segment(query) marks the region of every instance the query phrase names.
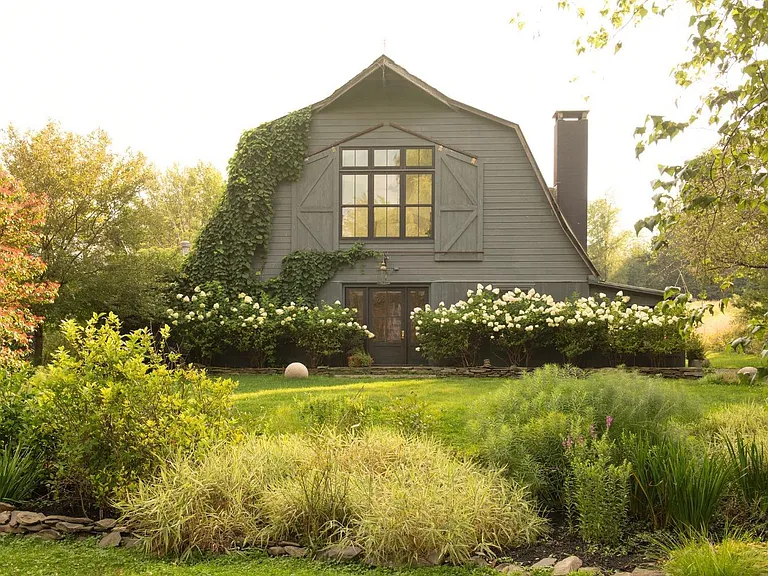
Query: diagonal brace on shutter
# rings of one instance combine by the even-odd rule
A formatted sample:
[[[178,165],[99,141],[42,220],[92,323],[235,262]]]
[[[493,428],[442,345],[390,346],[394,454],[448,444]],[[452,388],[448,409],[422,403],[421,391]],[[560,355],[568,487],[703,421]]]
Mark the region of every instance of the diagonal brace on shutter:
[[[443,164],[448,170],[458,183],[460,187],[472,205],[475,206],[477,205],[476,199],[471,192],[471,188],[463,178],[451,167],[450,163],[443,160]]]

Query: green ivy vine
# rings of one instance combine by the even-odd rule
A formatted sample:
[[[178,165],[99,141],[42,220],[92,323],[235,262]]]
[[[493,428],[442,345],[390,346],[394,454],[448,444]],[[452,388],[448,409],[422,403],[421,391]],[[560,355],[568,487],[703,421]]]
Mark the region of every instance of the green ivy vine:
[[[354,266],[357,262],[379,256],[378,252],[367,249],[360,243],[356,243],[348,249],[328,252],[304,250],[293,252],[282,259],[282,269],[280,274],[264,283],[263,290],[283,303],[294,302],[316,302],[319,291],[336,273],[341,268]]]
[[[379,255],[374,251],[365,249],[362,244],[356,244],[348,249],[329,252],[311,251],[296,251],[283,258],[281,274],[263,283],[253,269],[253,261],[265,256],[269,242],[273,213],[272,200],[274,192],[281,181],[298,181],[302,172],[307,148],[311,111],[309,107],[244,132],[228,165],[228,180],[226,194],[211,219],[201,233],[184,265],[182,284],[188,287],[218,283],[230,295],[242,292],[253,294],[266,293],[282,302],[315,302],[320,289],[342,268]]]
[[[277,185],[283,181],[296,181],[301,177],[308,141],[311,108],[308,107],[244,132],[228,165],[228,180],[226,193],[218,208],[196,241],[194,249],[185,262],[183,273],[190,285],[197,285],[212,281],[220,282],[229,292],[252,291],[258,283],[253,270],[253,260],[266,254],[269,241],[273,214],[272,198]]]

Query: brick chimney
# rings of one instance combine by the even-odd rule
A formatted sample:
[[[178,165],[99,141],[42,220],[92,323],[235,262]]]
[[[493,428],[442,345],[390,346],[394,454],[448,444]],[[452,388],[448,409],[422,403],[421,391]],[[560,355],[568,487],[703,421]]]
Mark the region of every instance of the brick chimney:
[[[574,234],[586,251],[587,245],[587,211],[588,141],[588,111],[577,110],[575,111],[556,111],[553,117],[555,121],[554,138],[554,183],[558,205]]]

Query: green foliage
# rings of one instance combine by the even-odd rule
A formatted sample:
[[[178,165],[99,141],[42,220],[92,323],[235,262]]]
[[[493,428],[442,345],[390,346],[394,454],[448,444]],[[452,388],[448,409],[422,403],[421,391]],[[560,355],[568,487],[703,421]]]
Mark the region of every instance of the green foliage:
[[[619,216],[621,211],[612,197],[597,198],[589,203],[587,214],[587,230],[588,242],[587,251],[590,259],[600,273],[602,278],[613,281],[622,264],[629,256],[630,247],[632,240],[631,232],[619,230]]]
[[[196,558],[187,562],[172,561],[122,548],[100,548],[93,539],[69,539],[59,542],[47,542],[40,538],[0,538],[0,552],[6,573],[15,576],[50,576],[55,573],[70,576],[199,576],[300,576],[360,576],[362,572],[367,576],[478,576],[486,573],[483,569],[449,566],[414,568],[362,567],[359,563],[342,563],[321,562],[308,558],[274,558],[264,554],[262,550],[240,550],[236,553],[213,557]]]
[[[670,550],[668,562],[664,566],[666,573],[670,576],[762,576],[768,572],[768,551],[764,545],[751,542],[744,538],[727,536],[720,543],[713,543],[702,537],[687,538],[681,546]]]
[[[599,439],[593,428],[591,436],[574,439],[568,437],[565,441],[571,469],[566,485],[566,504],[572,526],[577,527],[580,537],[587,543],[618,544],[625,530],[629,505],[629,483],[632,466],[624,460],[620,465],[615,463],[613,442],[608,440],[607,435],[610,424],[610,419],[606,431]]]
[[[102,262],[98,270],[71,280],[69,290],[63,292],[56,305],[68,311],[67,317],[84,323],[95,313],[113,313],[121,319],[122,329],[128,331],[145,327],[159,328],[164,322],[165,312],[168,306],[168,297],[181,269],[182,257],[178,248],[172,249],[146,248],[131,252],[111,255]]]
[[[221,173],[211,164],[199,162],[193,167],[181,167],[176,163],[158,177],[157,185],[152,188],[146,198],[146,202],[152,227],[152,246],[178,250],[182,241],[194,242],[220,202],[226,187],[226,183]]]
[[[634,484],[632,495],[633,510],[642,517],[649,519],[655,528],[663,528],[670,524],[681,530],[706,531],[713,520],[729,482],[733,475],[733,470],[728,460],[719,453],[708,454],[701,446],[690,440],[663,436],[656,440],[641,435],[624,438],[628,458],[632,464]]]
[[[433,430],[436,418],[429,406],[426,402],[417,398],[414,393],[406,395],[394,397],[382,410],[383,421],[386,422],[394,428],[405,434],[428,434]]]
[[[619,291],[613,301],[604,294],[586,297],[574,297],[557,303],[551,296],[538,294],[532,289],[526,292],[517,288],[502,295],[496,287],[478,285],[476,291],[468,291],[467,298],[449,306],[415,308],[411,314],[421,353],[434,362],[460,362],[466,365],[473,365],[482,346],[488,344],[508,358],[511,365],[527,364],[532,353],[553,344],[571,363],[589,352],[615,356],[649,354],[655,366],[668,355],[683,352],[694,327],[700,323],[703,311],[687,309],[690,297],[672,288],[654,308],[629,303],[629,298]]]
[[[347,432],[369,424],[373,409],[364,399],[358,397],[326,398],[309,395],[306,399],[297,402],[297,411],[307,430],[321,431],[325,429],[335,430],[341,432]]]
[[[349,355],[348,360],[348,366],[352,368],[369,367],[373,365],[373,357],[365,351],[361,349],[359,350],[355,350]]]
[[[496,551],[533,541],[543,530],[543,520],[537,516],[523,491],[507,484],[497,472],[484,470],[455,458],[434,441],[372,429],[353,436],[327,433],[316,436],[249,437],[242,443],[221,445],[195,458],[175,459],[164,466],[154,481],[140,484],[121,505],[134,530],[145,538],[149,550],[162,554],[186,555],[194,551],[226,551],[241,543],[260,544],[287,539],[318,549],[332,543],[351,543],[362,547],[367,561],[378,563],[414,563],[436,553],[452,564],[463,564],[473,552],[493,555]]]
[[[17,370],[0,366],[0,446],[25,442],[26,446],[34,444],[35,440],[31,435],[31,428],[30,423],[33,417],[34,397],[27,384],[27,380],[31,376],[32,371],[29,366],[23,366]]]
[[[699,415],[698,408],[689,398],[670,389],[663,383],[628,373],[595,373],[583,378],[557,366],[545,366],[504,387],[485,399],[478,415],[478,431],[481,459],[505,467],[510,477],[529,486],[545,503],[557,507],[563,504],[563,486],[570,469],[562,442],[569,434],[572,438],[587,437],[590,423],[597,423],[595,433],[603,433],[607,426],[606,416],[612,416],[612,431],[618,435],[625,431],[646,432],[655,435],[660,434],[665,424],[673,418],[688,422]]]
[[[184,267],[191,286],[213,281],[219,282],[233,292],[250,291],[256,278],[253,268],[254,259],[263,256],[268,246],[272,222],[272,196],[280,181],[297,181],[302,173],[308,137],[311,112],[308,107],[243,133],[228,166],[228,179],[226,193],[221,203],[201,233]]]
[[[107,507],[116,496],[140,479],[150,477],[164,458],[177,453],[185,453],[197,446],[227,435],[231,428],[232,381],[209,378],[201,372],[170,367],[167,363],[175,360],[174,356],[164,357],[159,351],[164,345],[168,330],[163,328],[158,348],[147,330],[139,330],[121,336],[119,319],[111,314],[105,318],[95,316],[82,327],[71,320],[61,324],[69,349],[58,352],[50,365],[36,374],[33,380],[33,389],[36,396],[35,426],[51,443],[48,456],[53,468],[52,488],[59,499],[81,502]]]
[[[341,268],[354,266],[358,262],[378,256],[378,252],[365,249],[362,243],[356,243],[347,249],[326,252],[305,250],[301,251],[295,251],[283,258],[280,274],[264,283],[263,290],[277,299],[281,303],[296,302],[315,303],[320,290]]]
[[[759,516],[768,513],[768,457],[765,452],[765,444],[753,439],[749,441],[738,435],[734,443],[728,436],[724,438],[735,474],[738,488],[741,497],[749,510]]]
[[[64,131],[59,124],[52,122],[36,132],[21,133],[12,126],[8,128],[6,141],[0,147],[0,159],[12,175],[24,182],[28,191],[48,201],[47,213],[39,244],[39,255],[48,266],[42,278],[60,283],[59,298],[44,310],[49,325],[72,315],[81,316],[80,298],[90,301],[99,295],[91,293],[93,286],[88,284],[90,277],[100,272],[111,258],[139,248],[146,237],[146,222],[141,211],[143,198],[154,185],[155,173],[143,154],[114,153],[109,135],[99,129],[85,136]]]
[[[43,479],[43,470],[37,454],[19,444],[14,445],[6,444],[0,446],[0,501],[17,502],[22,502],[30,498]]]
[[[191,295],[176,294],[176,309],[170,308],[165,312],[183,348],[210,362],[212,358],[231,350],[247,353],[252,362],[259,366],[275,361],[275,353],[279,347],[294,346],[307,354],[313,367],[333,354],[350,352],[361,347],[365,339],[374,336],[357,322],[354,311],[339,304],[315,306],[298,305],[293,302],[279,307],[267,296],[261,294],[261,300],[242,292],[235,298],[230,299],[221,285],[215,282],[195,287]]]

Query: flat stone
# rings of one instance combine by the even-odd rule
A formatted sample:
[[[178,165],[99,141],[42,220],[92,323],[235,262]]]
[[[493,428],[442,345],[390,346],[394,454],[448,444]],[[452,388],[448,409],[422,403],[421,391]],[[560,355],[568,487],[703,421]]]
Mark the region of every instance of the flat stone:
[[[138,546],[141,542],[139,538],[127,536],[123,536],[122,539],[122,545],[127,548],[134,548]]]
[[[289,546],[283,546],[284,550],[289,556],[298,558],[305,557],[308,553],[308,549],[303,547]]]
[[[665,576],[663,572],[659,570],[642,568],[635,568],[631,575],[632,576]]]
[[[60,515],[53,515],[45,517],[43,521],[49,524],[55,524],[59,522],[65,522],[75,524],[90,524],[94,521],[86,517],[75,517]]]
[[[16,521],[19,523],[17,524],[26,526],[40,523],[45,519],[45,515],[39,513],[24,511],[19,511],[16,515]]]
[[[50,528],[46,528],[41,530],[33,535],[42,539],[47,540],[54,541],[63,539],[63,535],[59,532]]]
[[[15,506],[9,503],[4,502],[0,501],[0,512],[4,512],[8,511],[9,512],[15,510]]]
[[[99,547],[104,548],[110,548],[119,546],[121,542],[122,538],[120,532],[114,531],[101,538],[98,544]]]
[[[533,564],[531,567],[532,569],[539,568],[554,567],[557,561],[555,557],[546,557]]]
[[[38,532],[48,527],[44,524],[38,523],[39,524],[25,525],[20,525],[19,527],[24,529],[29,532]]]
[[[4,511],[0,512],[0,525],[7,524],[10,520],[11,516],[11,512],[9,511]]]
[[[106,530],[111,530],[115,528],[117,524],[117,520],[110,518],[105,518],[95,522],[95,526],[99,529]]]
[[[575,556],[570,556],[554,564],[553,573],[552,571],[553,576],[565,576],[573,572],[576,572],[582,565],[582,560]]]
[[[629,572],[623,571],[621,572],[617,572],[612,575],[613,576],[632,576]]]
[[[361,548],[354,546],[349,546],[333,545],[323,550],[319,555],[319,557],[331,560],[344,561],[350,561],[358,557],[362,552]]]
[[[282,556],[286,554],[285,548],[281,546],[272,546],[267,548],[267,551],[270,556]]]
[[[55,525],[55,529],[66,533],[72,533],[91,532],[93,527],[86,525],[80,524],[67,522],[57,522]]]
[[[12,526],[9,524],[4,525],[0,525],[0,534],[24,534],[27,532],[23,528],[16,526]]]

